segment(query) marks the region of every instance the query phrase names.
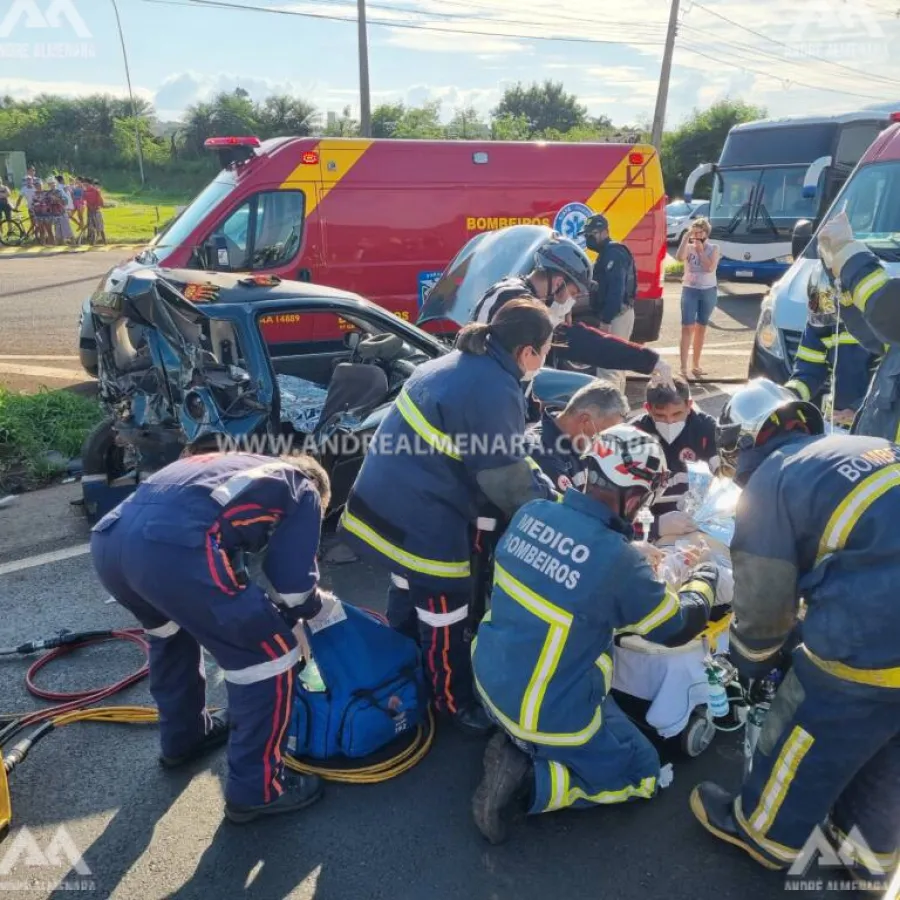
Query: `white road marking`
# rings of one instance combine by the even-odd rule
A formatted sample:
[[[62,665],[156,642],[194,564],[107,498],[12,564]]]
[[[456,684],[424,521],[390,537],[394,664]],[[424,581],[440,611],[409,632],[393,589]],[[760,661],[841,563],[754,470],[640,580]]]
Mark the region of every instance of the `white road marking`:
[[[83,370],[56,368],[37,366],[20,365],[9,363],[0,363],[0,374],[4,374],[73,381],[88,381],[88,376]]]
[[[90,543],[72,547],[24,558],[0,565],[0,576],[31,568],[88,554],[90,550]]]

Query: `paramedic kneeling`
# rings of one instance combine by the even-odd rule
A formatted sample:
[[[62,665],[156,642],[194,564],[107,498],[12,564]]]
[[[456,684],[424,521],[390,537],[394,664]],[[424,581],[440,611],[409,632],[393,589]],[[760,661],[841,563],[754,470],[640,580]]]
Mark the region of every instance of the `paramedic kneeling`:
[[[722,412],[717,439],[723,468],[731,470],[742,489],[731,548],[735,584],[730,642],[730,656],[745,678],[761,678],[792,661],[765,721],[750,772],[737,796],[710,782],[699,785],[691,795],[691,808],[703,826],[715,836],[738,847],[769,869],[789,869],[824,833],[858,885],[883,891],[897,857],[900,834],[900,604],[896,601],[900,573],[900,447],[880,438],[842,435],[822,436],[823,424],[819,410],[776,384],[759,378],[733,396]],[[797,624],[800,595],[806,602],[800,630],[802,642],[788,657],[787,644]]]
[[[706,627],[715,598],[719,572],[711,565],[697,567],[677,595],[658,579],[631,540],[633,519],[665,482],[665,459],[657,439],[625,424],[601,432],[585,455],[585,493],[570,489],[562,502],[536,501],[525,505],[513,519],[498,548],[491,606],[473,643],[473,671],[484,704],[501,727],[486,747],[483,778],[472,801],[476,826],[492,844],[505,840],[508,814],[518,810],[536,814],[560,809],[651,798],[670,782],[671,771],[661,772],[660,758],[648,739],[624,716],[610,696],[615,632],[635,634],[671,646],[691,641]]]
[[[330,596],[319,590],[316,558],[323,510],[329,504],[329,477],[312,458],[298,456],[275,458],[241,453],[212,453],[182,458],[144,480],[133,494],[94,525],[90,546],[98,576],[105,589],[140,621],[150,642],[149,676],[151,693],[160,713],[161,764],[167,768],[180,767],[228,741],[228,774],[225,789],[225,815],[235,823],[302,809],[321,797],[321,782],[316,776],[285,776],[282,745],[291,713],[298,644],[291,628],[302,618],[313,619]],[[206,648],[224,672],[229,704],[228,714],[209,714],[205,701],[205,681],[201,646]],[[242,554],[266,549],[267,592],[246,576]]]
[[[520,382],[536,375],[549,351],[552,325],[546,308],[526,298],[507,302],[489,324],[469,324],[460,331],[455,350],[417,368],[376,431],[348,499],[340,524],[343,539],[362,557],[392,572],[387,617],[394,628],[419,639],[436,707],[465,732],[484,735],[494,727],[477,701],[472,683],[468,636],[469,603],[473,595],[471,558],[479,506],[484,497],[508,518],[524,503],[532,499],[557,496],[549,482],[525,453],[525,399]]]

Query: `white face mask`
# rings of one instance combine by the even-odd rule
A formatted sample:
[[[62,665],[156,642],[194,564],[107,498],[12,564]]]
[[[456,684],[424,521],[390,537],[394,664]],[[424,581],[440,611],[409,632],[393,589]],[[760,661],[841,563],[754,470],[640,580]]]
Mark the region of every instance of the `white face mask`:
[[[686,420],[672,423],[653,422],[659,435],[665,442],[670,444],[675,441],[685,428]]]

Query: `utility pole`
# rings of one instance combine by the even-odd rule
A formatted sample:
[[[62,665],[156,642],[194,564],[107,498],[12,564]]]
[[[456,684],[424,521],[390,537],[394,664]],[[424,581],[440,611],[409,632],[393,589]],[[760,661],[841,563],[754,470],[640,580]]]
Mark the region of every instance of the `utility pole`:
[[[122,51],[133,119],[136,133],[136,145],[142,188],[145,182],[141,139],[140,132],[140,124],[137,115],[134,99],[124,38],[116,0],[111,0],[115,13]]]
[[[659,150],[661,146],[670,78],[671,69],[676,33],[679,8],[679,0],[671,0],[671,7],[665,46],[652,129],[651,144]]]
[[[357,0],[358,14],[358,40],[360,103],[360,135],[365,138],[371,138],[371,117],[368,54],[367,26],[366,17],[366,0]]]

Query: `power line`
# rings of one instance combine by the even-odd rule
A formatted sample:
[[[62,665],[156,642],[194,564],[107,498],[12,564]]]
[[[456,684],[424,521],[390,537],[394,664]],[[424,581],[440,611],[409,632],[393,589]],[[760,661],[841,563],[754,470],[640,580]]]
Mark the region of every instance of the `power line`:
[[[802,66],[806,66],[806,64],[795,60],[791,60],[778,54],[767,51],[753,45],[728,40],[707,29],[696,26],[682,25],[681,29],[701,35],[700,40],[709,40],[702,35],[707,35],[715,38],[719,44],[723,44],[742,52],[756,56],[761,55],[783,64]],[[807,71],[818,72],[829,77],[828,74],[807,66]],[[900,81],[895,83],[900,86]]]
[[[604,45],[661,46],[663,40],[608,40],[597,38],[566,36],[551,36],[516,33],[503,33],[465,28],[452,28],[437,26],[426,23],[416,23],[387,20],[368,19],[368,24],[392,28],[454,34],[492,37],[497,39],[516,38],[526,40]],[[317,13],[301,12],[296,10],[267,8],[221,0],[187,0],[183,2],[176,0],[143,0],[143,2],[165,5],[185,6],[245,11],[323,20],[356,23],[356,17],[346,17]],[[543,27],[542,24],[535,23],[535,27]]]
[[[900,85],[900,81],[866,73],[848,66],[821,57],[803,50],[796,50],[790,45],[741,24],[694,0],[692,5],[729,24],[770,42],[829,65],[875,80],[886,81],[893,85]]]
[[[826,88],[801,82],[790,78],[783,79],[769,72],[758,70],[745,65],[716,57],[683,43],[682,48],[722,65],[727,65],[742,70],[778,80],[786,84],[791,84],[818,91],[864,98],[869,100],[873,99],[871,94],[863,94],[831,88]]]

